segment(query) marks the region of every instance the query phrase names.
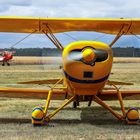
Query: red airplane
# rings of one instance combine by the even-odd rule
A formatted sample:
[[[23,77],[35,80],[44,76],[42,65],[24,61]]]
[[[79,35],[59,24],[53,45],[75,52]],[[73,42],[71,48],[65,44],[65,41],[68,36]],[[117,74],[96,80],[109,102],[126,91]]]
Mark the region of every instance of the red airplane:
[[[7,66],[11,66],[10,65],[9,61],[13,59],[13,55],[15,52],[16,51],[9,52],[11,51],[4,51],[0,52],[1,55],[2,53],[2,56],[0,56],[0,62],[2,62],[2,66],[6,66],[4,65],[7,64]]]

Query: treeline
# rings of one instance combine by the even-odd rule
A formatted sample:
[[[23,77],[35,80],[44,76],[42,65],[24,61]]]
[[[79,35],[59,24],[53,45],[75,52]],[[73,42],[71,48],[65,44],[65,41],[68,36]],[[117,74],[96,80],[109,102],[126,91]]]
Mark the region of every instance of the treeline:
[[[8,49],[4,48],[6,49],[1,49],[2,52],[3,50],[10,51],[15,51],[17,52],[13,55],[15,56],[61,56],[61,51],[55,48],[12,48]]]
[[[115,57],[140,57],[140,48],[130,47],[123,48],[117,47],[115,48],[113,48],[113,53]]]
[[[6,49],[1,49],[0,51],[6,50],[9,51],[15,51],[17,52],[13,55],[16,56],[61,56],[61,53],[63,53],[59,50],[55,48],[12,48],[8,49],[4,48]],[[119,47],[115,47],[114,49],[113,47],[113,53],[115,57],[140,57],[140,48],[130,47],[123,48]]]

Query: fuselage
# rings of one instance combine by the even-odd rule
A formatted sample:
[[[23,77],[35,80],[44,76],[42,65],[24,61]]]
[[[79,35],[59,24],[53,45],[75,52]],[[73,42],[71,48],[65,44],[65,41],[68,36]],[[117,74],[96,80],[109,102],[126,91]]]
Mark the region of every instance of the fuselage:
[[[63,69],[65,78],[64,79],[64,84],[68,87],[68,91],[70,94],[85,95],[93,95],[98,93],[104,86],[110,74],[112,66],[113,59],[113,55],[112,50],[107,44],[101,42],[91,41],[80,41],[69,44],[68,46],[65,47],[65,48],[62,55],[63,61]]]

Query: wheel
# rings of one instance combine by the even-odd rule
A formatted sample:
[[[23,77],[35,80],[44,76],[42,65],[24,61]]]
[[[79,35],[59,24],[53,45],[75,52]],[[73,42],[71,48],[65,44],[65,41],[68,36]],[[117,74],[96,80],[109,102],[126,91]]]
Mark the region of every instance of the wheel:
[[[10,63],[7,63],[7,66],[10,66]]]
[[[41,107],[37,107],[33,109],[32,114],[32,122],[33,126],[39,126],[43,125],[44,117],[44,113],[42,108]]]
[[[5,66],[4,62],[2,65],[3,66]]]
[[[137,108],[131,108],[131,110],[130,108],[126,114],[126,121],[130,124],[137,124],[137,123],[139,120],[139,113]]]

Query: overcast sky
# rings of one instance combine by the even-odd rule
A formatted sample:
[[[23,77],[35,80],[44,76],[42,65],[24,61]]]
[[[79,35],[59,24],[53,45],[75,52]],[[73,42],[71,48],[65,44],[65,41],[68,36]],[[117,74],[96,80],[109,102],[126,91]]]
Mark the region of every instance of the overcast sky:
[[[0,16],[22,16],[43,17],[85,17],[92,18],[97,17],[102,18],[100,17],[113,18],[122,18],[120,17],[129,18],[139,18],[140,16],[140,1],[138,0],[0,0]],[[44,35],[31,35],[31,36],[16,46],[14,47],[43,47],[47,46],[48,47],[52,47],[53,45],[48,41]],[[15,43],[25,37],[28,34],[16,34],[0,33],[0,48],[9,47],[10,47]],[[109,35],[103,37],[102,34],[88,33],[80,33],[75,32],[71,33],[67,33],[72,36],[77,40],[93,40],[97,38],[101,41],[108,43],[110,42],[112,38],[107,36]],[[140,42],[136,37],[125,37],[119,41],[117,45],[122,45],[126,44],[127,46],[130,45],[130,46],[135,45],[139,46]],[[65,45],[75,40],[69,37],[64,34],[57,34],[57,37],[63,42],[61,43]]]

